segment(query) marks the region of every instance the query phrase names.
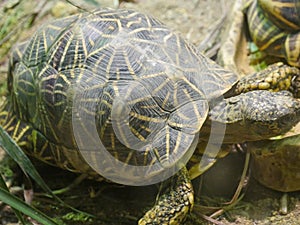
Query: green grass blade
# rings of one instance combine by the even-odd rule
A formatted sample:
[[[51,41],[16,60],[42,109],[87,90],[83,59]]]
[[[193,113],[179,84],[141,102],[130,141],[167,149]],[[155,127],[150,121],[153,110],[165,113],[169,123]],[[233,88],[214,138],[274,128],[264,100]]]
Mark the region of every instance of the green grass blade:
[[[25,153],[22,150],[8,134],[0,125],[0,147],[2,147],[12,159],[14,159],[23,171],[24,173],[29,175],[44,191],[48,193],[56,200],[65,206],[73,210],[73,211],[81,213],[86,215],[90,217],[94,217],[94,216],[88,213],[79,210],[63,202],[60,198],[56,196],[44,181],[37,171],[32,163]]]
[[[32,207],[24,202],[20,199],[8,192],[2,188],[0,188],[0,200],[9,205],[13,208],[29,216],[35,220],[39,222],[44,225],[58,225],[53,220],[38,210]]]
[[[22,215],[19,211],[14,208],[12,208],[16,216],[20,222],[24,225],[25,223],[24,219],[23,219]],[[5,182],[2,176],[0,174],[0,188],[1,188],[6,191],[9,192],[9,191],[8,187],[7,187]]]
[[[52,193],[51,189],[50,189],[41,177],[30,160],[27,156],[22,150],[1,126],[0,127],[0,145],[12,159],[14,159],[23,171],[24,173],[29,175],[43,190],[49,193]]]

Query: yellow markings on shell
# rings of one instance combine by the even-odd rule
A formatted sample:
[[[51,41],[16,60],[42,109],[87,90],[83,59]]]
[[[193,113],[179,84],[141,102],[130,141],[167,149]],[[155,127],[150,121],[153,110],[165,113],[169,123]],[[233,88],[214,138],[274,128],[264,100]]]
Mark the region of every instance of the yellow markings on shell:
[[[39,74],[39,78],[41,78],[41,82],[43,82],[54,78],[55,80],[58,75],[59,74],[53,74],[49,75],[46,77],[42,77],[42,76],[49,67],[47,66],[43,68]]]
[[[130,144],[127,140],[127,138],[122,129],[119,129],[122,142],[126,145],[124,146],[130,146]],[[123,126],[119,127],[119,128],[123,128],[121,127]]]
[[[18,85],[17,87],[19,91],[21,91],[27,95],[28,96],[34,96],[37,94],[34,92],[29,92],[25,89],[22,88],[21,85]],[[21,79],[23,80],[20,80],[19,83],[22,83],[26,85],[24,86],[32,86],[32,82],[25,80]]]
[[[139,106],[143,109],[153,109],[157,108],[157,104],[155,103],[151,105],[150,104]]]
[[[16,47],[14,50],[17,54],[19,58],[21,58],[23,54],[24,53],[20,51],[20,48]]]
[[[3,126],[2,124],[0,125],[4,127],[2,128],[5,130],[9,132],[9,131],[13,131],[15,129],[14,126],[14,119],[16,118],[12,117],[7,121],[6,122]]]
[[[180,57],[179,57],[182,53],[181,43],[180,42],[180,38],[176,35],[177,48],[177,52],[175,58],[176,58],[176,62],[175,60],[176,65],[180,65]]]
[[[48,28],[58,31],[62,29],[62,27],[56,26],[52,24],[48,24],[47,27]]]
[[[191,118],[187,116],[181,112],[179,112],[176,114],[185,120],[189,120]]]
[[[0,111],[0,118],[4,117],[5,118],[4,121],[6,121],[8,117],[8,111],[6,110],[2,110],[4,111]],[[3,106],[5,105],[0,105],[1,109],[2,107]],[[1,123],[1,125],[2,125],[2,124]]]
[[[136,75],[134,69],[132,67],[127,54],[124,53],[126,52],[123,52],[125,60],[127,67],[127,68],[129,72],[132,76],[136,77]]]
[[[192,128],[193,126],[187,124],[183,124],[170,121],[168,121],[168,124],[173,127],[182,128]]]
[[[165,79],[164,82],[163,82],[156,88],[152,91],[152,95],[154,95],[162,89],[169,81],[168,79]]]
[[[127,102],[128,105],[135,105],[135,104],[143,101],[147,101],[149,99],[153,97],[151,96],[144,96],[146,97],[134,99],[130,101]],[[127,96],[126,94],[125,99],[129,96],[130,92],[127,92]]]
[[[133,37],[132,37],[129,39],[133,42],[140,43],[149,44],[149,40],[139,38]],[[157,43],[151,42],[151,45],[154,46],[161,47],[160,44],[161,43]],[[143,49],[139,48],[136,49],[141,51],[142,49],[143,51],[146,50],[147,50],[147,48]],[[134,33],[133,31],[132,33]]]
[[[197,118],[201,118],[201,114],[200,116],[199,111],[197,108],[196,104],[192,104],[194,109],[195,114]],[[191,99],[192,99],[189,93],[189,91],[188,93],[186,89],[184,89],[185,94]],[[193,84],[194,88],[196,88],[196,90],[200,91],[194,86]]]
[[[71,85],[71,82],[69,78],[64,74],[60,73],[58,77],[58,78],[62,78],[65,83],[69,86]],[[64,84],[60,84],[61,87],[64,87],[66,85]]]
[[[169,100],[170,96],[170,92],[168,92],[165,97],[162,103],[162,107],[165,108],[166,108],[166,106]]]
[[[39,51],[38,52],[36,48],[35,55],[36,56],[33,56],[33,52],[36,46],[41,46],[40,45],[40,41],[37,34],[36,36],[35,34],[33,45],[30,51],[30,55],[29,57],[30,59],[34,58],[36,63],[37,59],[39,59],[38,55]],[[37,41],[39,43],[36,45]]]
[[[92,116],[96,116],[96,113],[92,111],[90,111],[90,110],[86,108],[82,108],[81,111],[85,112],[86,114]]]
[[[36,131],[35,133],[35,138],[33,138],[34,147],[33,151],[38,155],[42,157],[43,157],[44,152],[47,151],[49,144],[49,142],[47,141],[43,144],[42,148],[38,147],[40,148],[37,148],[37,142]]]
[[[292,8],[296,7],[297,2],[296,4],[295,2],[297,1],[291,2],[278,2],[278,0],[272,8],[273,11],[277,13],[273,13],[272,15],[276,17],[288,26],[296,30],[300,29],[299,28],[299,25],[291,22],[288,20],[283,16],[282,17],[281,9],[284,8]]]
[[[140,24],[142,22],[142,18],[140,17],[139,16],[138,20],[133,20],[129,21],[126,25],[127,28],[130,28],[130,26],[136,24]]]
[[[47,41],[46,31],[44,30],[42,33],[43,39],[45,50],[45,52],[48,52],[48,48]]]
[[[130,127],[131,132],[137,137],[138,137],[138,139],[144,142],[146,141],[146,140],[137,130],[132,127]]]
[[[139,33],[145,31],[149,31],[149,32],[153,29],[150,27],[141,27],[137,28],[133,30],[130,31],[130,34],[134,34]],[[134,41],[138,40],[145,41],[144,39],[135,38],[134,35],[132,40],[136,40]]]
[[[171,38],[173,35],[174,34],[170,33],[169,34],[164,36],[163,41],[165,43],[167,43],[167,40]]]
[[[173,150],[173,153],[176,153],[174,154],[178,153],[179,148],[182,138],[182,132],[177,132],[177,136],[176,143]]]
[[[266,41],[265,42],[265,44],[261,45],[260,48],[261,50],[265,50],[266,49],[273,43],[274,43],[274,41],[279,39],[283,37],[284,35],[284,33],[282,32],[278,32],[278,34],[276,35],[271,36],[270,34],[276,29],[278,29],[277,27],[274,26],[270,27],[266,32],[265,30],[263,37],[262,35],[262,40]],[[257,29],[261,29],[263,28],[259,28]],[[280,48],[280,46],[277,47]]]
[[[87,45],[86,41],[88,41],[84,38],[81,38],[83,51],[84,53],[85,59],[86,59],[88,55],[88,51],[86,47]],[[94,46],[94,42],[90,39],[90,35],[88,38],[89,45],[90,44],[92,46]],[[76,47],[77,49],[77,46]]]
[[[111,25],[109,25],[108,28],[109,30],[114,31],[115,29],[115,27]]]
[[[161,118],[155,118],[146,116],[136,113],[132,111],[131,111],[129,115],[140,120],[149,122],[162,123],[164,120]]]
[[[275,26],[270,26],[266,29],[265,30],[264,26],[269,23],[268,18],[264,17],[266,16],[261,17],[262,13],[263,13],[261,8],[259,8],[256,4],[256,8],[252,7],[250,8],[249,13],[250,17],[250,21],[249,23],[252,35],[251,36],[254,42],[259,45],[260,50],[265,50],[269,48],[274,42],[274,41],[278,40],[286,35],[285,33]],[[274,48],[281,48],[280,44],[279,46],[275,46]],[[263,31],[265,32],[260,32]]]
[[[65,120],[64,120],[67,113],[67,118],[68,116],[68,110],[64,110],[62,113],[62,114],[58,123],[57,122],[57,127],[62,129],[63,128],[63,124]]]
[[[76,77],[77,73],[75,73],[75,70],[73,69],[74,70],[70,70],[70,77],[73,79],[78,78]],[[80,72],[80,76],[82,73],[83,72]]]
[[[248,12],[251,14],[251,18],[249,22],[249,25],[256,24],[254,23],[257,17],[259,17],[258,14],[258,10],[254,10],[253,8],[249,10],[251,10],[251,12]],[[258,29],[254,30],[253,31],[255,35],[252,37],[254,42],[257,42],[256,38],[258,33],[259,29],[261,29],[262,25],[262,23],[259,24],[259,26],[261,26],[256,28]]]
[[[111,56],[112,57],[110,57],[106,67],[106,78],[109,79],[110,77],[110,71],[113,63],[114,57],[113,53]]]
[[[291,36],[289,35],[286,40],[285,43],[285,48],[287,59],[290,64],[294,66],[300,67],[300,48],[296,46],[298,46],[300,42],[300,34],[297,34],[296,39],[292,39],[291,41]],[[294,35],[296,35],[295,33]]]
[[[133,151],[130,151],[127,156],[125,162],[125,164],[129,164],[131,157],[132,159]]]
[[[14,132],[13,131],[12,137],[15,141],[16,142],[18,143],[19,141],[29,129],[29,127],[27,126],[22,129],[21,130],[20,132],[19,129],[20,131],[20,126],[21,124],[19,120],[15,125]]]
[[[71,45],[73,37],[74,37],[74,36],[73,32],[69,38],[68,36],[68,41],[67,41],[65,46],[64,49],[63,53],[60,59],[59,69],[60,71],[63,67],[62,66],[65,60],[65,58],[69,49],[70,44]],[[65,39],[65,36],[64,37]]]
[[[112,18],[111,19],[107,18],[98,18],[94,20],[94,21],[98,23],[102,22],[106,23],[110,22],[114,22],[116,23],[118,28],[121,30],[122,26],[120,20]],[[106,38],[110,38],[115,36],[114,35],[106,34],[102,32],[102,30],[95,28],[95,27],[88,24],[88,27],[94,31],[99,34],[99,36]],[[92,19],[91,21],[93,21]]]
[[[89,40],[88,38],[89,42],[89,43],[93,48],[95,44],[95,43],[89,36]],[[87,51],[86,47],[85,50]],[[85,40],[84,39],[84,41],[85,41]]]
[[[197,93],[201,96],[203,95],[197,86],[189,81],[186,77],[182,77],[181,79],[187,84]]]
[[[57,142],[59,140],[58,136],[57,136],[55,131],[53,127],[53,123],[50,121],[48,116],[44,116],[43,118],[44,118],[43,124],[47,124],[46,123],[49,125],[48,128],[50,128],[51,132],[51,133],[54,137]],[[43,126],[44,130],[43,128],[43,133],[45,134],[49,133],[49,129],[48,131],[47,128],[47,126]],[[43,109],[44,112],[42,112],[40,111],[41,114],[46,115],[45,111],[46,113],[46,110],[45,109],[41,107],[40,109]]]
[[[56,89],[55,94],[59,94],[66,97],[67,99],[67,93],[65,91],[57,90]],[[65,102],[63,100],[61,101],[55,101],[54,106],[57,106],[55,107],[60,106],[65,104]]]
[[[174,90],[173,101],[175,106],[179,105],[178,104],[178,100],[177,96],[178,92],[178,87],[176,82],[174,86]]]
[[[116,142],[115,137],[114,133],[110,132],[111,146],[111,147],[114,151],[116,149],[115,140]]]
[[[112,84],[113,89],[116,96],[120,96],[120,93],[119,88],[116,81],[113,81]]]
[[[141,124],[140,127],[144,130],[149,133],[153,132],[152,131],[150,128],[145,126]]]
[[[91,56],[96,54],[100,52],[100,54],[103,50],[104,49],[108,46],[106,45],[108,44],[104,45],[101,47],[99,47],[95,50],[91,52],[87,55],[87,57],[91,57]],[[97,62],[101,61],[101,60],[106,56],[102,54],[101,57],[101,59],[98,59]],[[99,57],[98,55],[97,57]]]
[[[170,136],[170,132],[167,126],[165,130],[166,131],[166,135],[165,133],[166,139],[166,144],[165,155],[164,159],[169,159],[170,155],[170,138],[171,140]]]
[[[79,48],[79,40],[77,40],[76,43],[75,47],[74,60],[73,64],[71,68],[73,69],[77,67],[78,65],[77,64],[79,60],[78,60],[80,55],[79,54],[79,50],[78,52]]]
[[[154,78],[156,77],[165,75],[165,73],[163,70],[162,72],[150,74],[146,75],[142,77],[143,79]]]
[[[124,18],[131,19],[133,17],[134,17],[140,14],[141,13],[135,12],[131,12],[130,14],[126,14],[128,15]],[[139,18],[140,18],[140,17],[139,16]]]
[[[97,62],[94,64],[97,65],[101,64],[102,61],[105,57],[105,55],[103,54],[97,58]],[[94,66],[93,70],[92,68],[93,73],[97,74],[98,70],[97,72],[97,66]],[[91,55],[95,54],[99,51],[94,51],[93,53],[89,54],[88,58],[89,57],[91,57]]]

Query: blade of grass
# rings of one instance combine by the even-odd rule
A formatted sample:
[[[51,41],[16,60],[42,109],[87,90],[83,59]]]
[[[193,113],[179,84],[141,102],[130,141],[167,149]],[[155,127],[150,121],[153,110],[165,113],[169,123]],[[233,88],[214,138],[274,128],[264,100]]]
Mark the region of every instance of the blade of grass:
[[[16,209],[12,207],[13,210],[16,216],[20,222],[24,225],[26,224],[23,218],[21,213]],[[9,192],[9,190],[2,176],[0,174],[0,188],[1,188],[6,191]]]
[[[13,160],[19,165],[23,172],[27,175],[27,174],[45,191],[49,193],[52,193],[51,189],[48,186],[41,177],[30,160],[27,156],[14,141],[2,127],[0,125],[0,145]]]
[[[78,210],[62,201],[60,198],[55,195],[42,178],[39,174],[30,160],[27,156],[22,150],[8,134],[0,125],[0,145],[6,152],[20,167],[24,173],[25,174],[30,176],[45,192],[49,193],[52,197],[63,205],[67,207],[76,212],[78,212],[86,215],[93,218],[94,216],[88,213]]]
[[[13,208],[18,210],[26,215],[30,216],[30,217],[44,225],[59,225],[56,223],[50,218],[38,210],[27,204],[20,199],[10,193],[2,188],[0,188],[0,200],[9,205]]]

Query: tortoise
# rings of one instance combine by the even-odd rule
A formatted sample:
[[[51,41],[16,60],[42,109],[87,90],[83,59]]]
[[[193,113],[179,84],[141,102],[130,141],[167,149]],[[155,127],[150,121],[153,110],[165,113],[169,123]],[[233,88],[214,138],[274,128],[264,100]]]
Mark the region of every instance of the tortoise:
[[[299,54],[300,48],[299,43],[300,13],[300,1],[297,0],[293,1],[288,0],[284,1],[280,0],[251,0],[246,5],[244,9],[245,16],[247,19],[247,29],[253,41],[264,51],[268,54],[282,57],[284,54],[287,63],[299,67]],[[255,178],[264,185],[270,188],[278,191],[287,192],[300,190],[300,182],[298,178],[299,169],[296,161],[299,157],[298,143],[299,129],[291,130],[287,136],[280,136],[273,140],[265,140],[257,142],[252,142],[247,145],[251,152],[253,160],[253,173]],[[299,81],[295,81],[295,85],[299,86]],[[238,50],[238,46],[234,49]],[[240,68],[236,70],[242,70]],[[296,94],[298,98],[300,96]]]
[[[300,177],[299,179],[300,170],[299,161],[300,157],[299,144],[300,142],[299,137],[299,133],[294,134],[294,135],[273,140],[267,140],[254,142],[248,144],[248,148],[250,149],[253,156],[253,174],[256,179],[265,186],[278,191],[283,192],[300,191]]]
[[[300,157],[300,146],[299,123],[293,129],[283,136],[276,137],[269,140],[262,140],[248,143],[247,148],[251,153],[252,158],[251,163],[252,175],[259,183],[266,187],[283,193],[281,198],[279,212],[282,214],[288,214],[288,192],[300,191],[300,167],[299,163]]]
[[[300,66],[300,61],[299,57],[300,53],[300,32],[299,34],[300,26],[300,0],[251,0],[245,8],[245,12],[247,19],[250,36],[253,41],[259,48],[262,51],[269,55],[284,59],[291,65],[298,67]]]
[[[279,0],[256,0],[252,4],[247,12],[249,31],[259,24],[261,24],[262,30],[250,31],[251,37],[258,46],[268,54],[281,57],[283,56],[289,64],[299,67],[300,63],[299,57],[300,53],[300,2],[299,0],[289,0],[285,1]],[[252,159],[253,174],[256,179],[265,186],[278,191],[285,192],[300,191],[300,182],[299,178],[300,168],[298,162],[300,158],[299,143],[299,129],[289,131],[290,135],[279,137],[273,140],[260,141],[248,144],[253,160]],[[263,37],[262,32],[269,34]]]
[[[92,178],[109,180],[113,182],[129,185],[146,185],[159,182],[173,176],[170,186],[153,207],[139,220],[139,224],[180,224],[192,208],[194,199],[191,178],[204,172],[201,162],[193,163],[195,168],[191,175],[185,166],[197,147],[198,140],[208,140],[215,144],[260,140],[284,133],[292,128],[300,119],[300,101],[292,96],[295,78],[300,74],[299,69],[280,64],[272,65],[265,71],[250,75],[238,81],[236,74],[221,67],[197,51],[195,47],[153,17],[132,10],[104,8],[56,20],[40,28],[29,41],[21,44],[13,51],[10,62],[8,77],[8,89],[9,93],[0,113],[0,124],[27,153],[45,162],[71,171],[88,174]]]
[[[219,59],[225,68],[229,68],[235,71],[245,71],[249,72],[254,70],[248,55],[246,57],[245,50],[247,45],[245,42],[253,41],[267,54],[264,62],[267,66],[272,55],[281,56],[275,60],[284,61],[298,67],[299,58],[299,45],[297,40],[299,31],[299,1],[266,0],[248,1],[248,4],[243,5],[242,1],[237,0],[232,14],[230,18],[231,22],[228,29],[228,37],[224,38],[223,43],[225,43],[220,50]],[[287,211],[286,193],[300,190],[299,169],[299,162],[300,157],[299,144],[299,124],[294,128],[284,135],[265,140],[250,142],[247,143],[247,148],[252,157],[251,170],[254,178],[265,187],[284,193],[282,199],[280,212],[286,215]],[[296,91],[299,82],[296,78],[294,82]],[[283,52],[290,53],[285,55],[285,60]],[[294,95],[299,99],[299,94]],[[244,22],[246,17],[247,23]],[[293,36],[295,39],[289,38]],[[285,41],[285,45],[281,44]],[[275,33],[279,34],[276,37]],[[289,54],[291,58],[287,57]]]

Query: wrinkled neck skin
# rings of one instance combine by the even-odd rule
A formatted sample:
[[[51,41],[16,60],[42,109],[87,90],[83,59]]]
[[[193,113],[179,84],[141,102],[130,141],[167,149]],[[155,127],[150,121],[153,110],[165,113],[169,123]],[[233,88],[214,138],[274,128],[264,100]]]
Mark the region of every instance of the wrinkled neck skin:
[[[208,140],[209,137],[213,142],[220,143],[239,143],[247,141],[254,141],[266,139],[272,137],[286,133],[288,131],[300,121],[300,101],[296,99],[287,91],[276,92],[262,91],[258,90],[221,100],[212,106],[209,112],[208,118],[200,132],[200,139],[204,140]]]

